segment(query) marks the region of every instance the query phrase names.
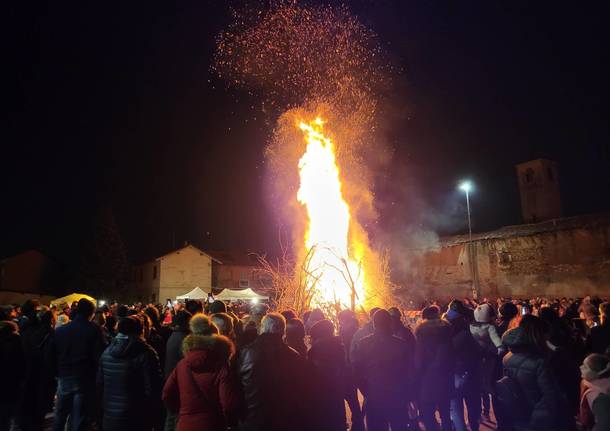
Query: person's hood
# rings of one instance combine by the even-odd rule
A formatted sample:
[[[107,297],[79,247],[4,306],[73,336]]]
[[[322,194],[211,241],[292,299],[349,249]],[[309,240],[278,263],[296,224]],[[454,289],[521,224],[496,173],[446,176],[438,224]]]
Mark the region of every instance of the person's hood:
[[[610,377],[603,377],[605,378],[597,379],[592,381],[588,381],[583,379],[583,384],[588,388],[590,388],[601,393],[610,394]]]
[[[187,362],[193,361],[194,366],[203,366],[209,361],[216,361],[225,362],[230,358],[233,353],[233,345],[227,337],[218,335],[211,335],[207,336],[191,334],[186,337],[183,342],[183,352],[186,358],[191,358]]]
[[[495,313],[493,307],[489,304],[485,303],[478,306],[474,311],[474,317],[476,322],[487,323],[491,322],[495,318]]]
[[[115,358],[127,358],[135,356],[143,352],[148,348],[145,342],[141,338],[134,336],[129,336],[119,333],[114,339],[107,350],[109,354]]]
[[[441,319],[427,319],[423,320],[420,320],[417,325],[415,331],[415,335],[418,336],[424,335],[429,336],[437,335],[446,336],[450,336],[451,332],[451,328],[450,324],[446,321]]]

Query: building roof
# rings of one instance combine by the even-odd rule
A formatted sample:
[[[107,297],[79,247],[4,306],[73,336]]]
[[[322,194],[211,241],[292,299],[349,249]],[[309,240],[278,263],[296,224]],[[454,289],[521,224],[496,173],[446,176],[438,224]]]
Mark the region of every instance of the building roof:
[[[208,254],[214,258],[220,263],[225,265],[246,266],[258,266],[258,261],[257,257],[255,253],[240,252],[234,251],[207,251]]]
[[[495,239],[503,239],[527,236],[543,233],[584,228],[591,228],[605,226],[610,226],[610,213],[597,213],[599,214],[584,215],[554,219],[538,223],[506,226],[493,231],[481,233],[473,233],[472,238],[473,241],[479,241]],[[450,246],[469,242],[469,236],[467,235],[460,235],[444,237],[440,238],[441,246]]]
[[[196,246],[192,245],[193,244],[186,243],[184,246],[168,252],[158,257],[150,258],[139,262],[135,264],[138,266],[157,261],[185,249],[190,248],[209,257],[214,261],[218,263],[222,263],[215,257],[209,254],[208,252],[204,251]]]

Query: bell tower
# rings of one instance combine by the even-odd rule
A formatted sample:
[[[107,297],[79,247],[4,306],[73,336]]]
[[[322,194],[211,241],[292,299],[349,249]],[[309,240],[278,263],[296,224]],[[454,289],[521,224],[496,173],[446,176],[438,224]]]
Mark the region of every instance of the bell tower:
[[[562,213],[561,208],[561,201],[559,184],[558,165],[556,162],[545,159],[537,159],[519,164],[516,166],[521,203],[522,215],[525,223],[533,223],[561,217]]]

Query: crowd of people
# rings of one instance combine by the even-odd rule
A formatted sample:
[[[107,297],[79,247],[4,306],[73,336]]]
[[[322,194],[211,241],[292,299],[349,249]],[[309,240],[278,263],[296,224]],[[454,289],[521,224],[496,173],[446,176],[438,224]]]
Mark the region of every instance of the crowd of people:
[[[160,430],[327,431],[478,430],[483,421],[502,430],[610,430],[610,303],[589,297],[578,300],[571,299],[518,301],[503,299],[491,301],[454,300],[447,304],[426,304],[420,312],[404,314],[399,308],[373,308],[363,317],[348,309],[328,317],[318,308],[299,315],[293,310],[270,310],[266,303],[233,310],[223,302],[204,303],[192,300],[166,308],[159,305],[105,305],[98,308],[88,299],[55,310],[33,301],[3,309],[0,318],[0,362],[5,386],[0,395],[0,430],[42,430],[46,415],[53,411],[53,430]]]

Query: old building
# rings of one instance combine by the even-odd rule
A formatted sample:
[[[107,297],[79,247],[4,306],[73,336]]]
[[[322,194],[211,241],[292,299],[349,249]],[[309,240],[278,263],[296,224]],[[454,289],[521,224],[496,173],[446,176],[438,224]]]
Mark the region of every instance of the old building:
[[[213,251],[204,251],[191,244],[185,246],[159,257],[134,266],[131,271],[130,296],[132,300],[156,302],[163,302],[169,299],[174,300],[177,296],[182,295],[197,287],[208,293],[217,293],[224,289],[242,289],[251,288],[260,293],[265,290],[264,281],[257,270],[258,262],[255,256],[247,253]]]
[[[534,224],[510,226],[493,231],[473,235],[474,275],[468,260],[468,235],[441,238],[440,247],[433,250],[423,250],[412,258],[411,266],[412,271],[407,284],[409,294],[443,298],[470,296],[473,278],[483,297],[529,297],[537,295],[555,297],[577,297],[587,295],[610,296],[610,213],[557,219]]]
[[[556,162],[545,159],[536,159],[517,165],[516,169],[521,202],[522,215],[525,223],[533,223],[562,217],[562,212],[560,192],[558,167]]]
[[[159,302],[171,299],[190,291],[197,286],[206,292],[212,292],[212,266],[216,259],[193,245],[187,244],[181,248],[154,259],[135,266],[131,270],[130,296],[141,301]]]
[[[557,296],[576,297],[590,295],[610,296],[610,213],[562,218],[558,168],[557,163],[544,159],[538,159],[519,164],[517,168],[517,177],[521,200],[523,218],[527,224],[506,227],[490,232],[474,234],[470,243],[468,235],[441,238],[439,244],[433,248],[422,250],[412,250],[407,259],[411,270],[401,294],[412,297],[434,297],[438,298],[469,297],[474,292],[482,297],[506,297]]]
[[[21,303],[30,298],[38,298],[45,302],[51,299],[56,293],[60,292],[65,282],[65,275],[61,265],[38,250],[29,250],[0,260],[0,304]]]
[[[215,290],[218,291],[226,288],[236,290],[250,288],[256,290],[260,290],[264,288],[258,269],[259,265],[256,255],[249,253],[218,251],[210,251],[209,254],[215,258],[218,264],[213,265],[212,283]]]

